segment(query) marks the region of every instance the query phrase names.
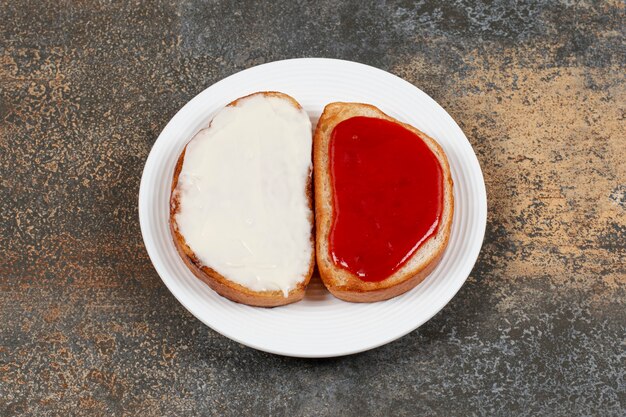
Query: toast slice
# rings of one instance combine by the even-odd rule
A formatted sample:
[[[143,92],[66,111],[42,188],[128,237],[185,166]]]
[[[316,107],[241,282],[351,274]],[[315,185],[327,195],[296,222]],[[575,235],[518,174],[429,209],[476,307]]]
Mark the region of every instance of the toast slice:
[[[314,269],[315,259],[314,249],[311,164],[312,131],[309,117],[297,101],[288,95],[277,92],[260,92],[234,100],[218,113],[207,127],[193,137],[179,156],[172,179],[170,202],[170,228],[177,251],[189,269],[200,279],[219,294],[233,301],[253,306],[270,307],[288,304],[301,300]]]
[[[326,106],[319,120],[314,136],[314,175],[317,265],[324,284],[333,295],[343,300],[353,302],[371,302],[385,300],[399,295],[415,287],[433,270],[441,258],[448,243],[454,210],[453,183],[446,155],[437,142],[416,128],[390,117],[374,106],[366,104],[335,102]],[[441,181],[440,190],[441,201],[439,222],[436,231],[415,249],[409,257],[394,271],[382,280],[370,281],[362,279],[343,265],[338,265],[331,250],[330,236],[334,223],[334,193],[330,149],[331,139],[336,126],[342,122],[357,117],[382,119],[401,126],[418,136],[425,143],[440,165]],[[354,235],[354,242],[366,241],[365,237]]]

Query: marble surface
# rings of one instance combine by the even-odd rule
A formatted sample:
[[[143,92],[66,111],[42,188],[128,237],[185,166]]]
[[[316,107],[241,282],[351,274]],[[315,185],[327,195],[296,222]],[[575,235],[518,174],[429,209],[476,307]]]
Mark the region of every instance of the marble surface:
[[[0,414],[4,416],[102,415],[449,416],[626,416],[626,188],[624,3],[620,2],[488,1],[286,2],[166,1],[140,2],[15,0],[0,6],[0,248]],[[272,60],[313,56],[341,58],[373,65],[403,77],[432,96],[457,120],[476,150],[485,175],[490,209],[484,248],[467,283],[449,305],[425,325],[396,342],[363,354],[327,360],[302,360],[276,356],[246,348],[206,328],[181,307],[158,278],[143,247],[137,216],[137,195],[143,163],[160,130],[182,105],[209,85],[240,70]]]

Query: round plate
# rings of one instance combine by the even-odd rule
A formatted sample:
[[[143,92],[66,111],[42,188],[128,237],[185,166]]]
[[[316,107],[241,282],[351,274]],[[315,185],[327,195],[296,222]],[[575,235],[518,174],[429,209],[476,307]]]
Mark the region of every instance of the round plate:
[[[454,120],[429,96],[411,84],[387,72],[362,64],[339,60],[314,58],[278,61],[251,68],[233,75],[209,87],[184,106],[165,127],[152,148],[144,169],[139,194],[139,212],[142,234],[149,255],[160,277],[179,302],[201,321],[218,332],[242,344],[271,353],[300,357],[329,357],[351,354],[381,346],[410,332],[428,320],[445,306],[465,282],[478,256],[484,235],[487,211],[485,186],[480,166],[469,142]],[[455,212],[449,245],[439,265],[420,285],[403,295],[384,302],[357,304],[338,300],[327,292],[318,277],[313,278],[302,301],[286,306],[270,309],[241,305],[221,297],[193,275],[178,256],[168,226],[170,183],[177,158],[187,142],[210,121],[216,112],[235,99],[259,91],[281,91],[294,97],[310,115],[314,127],[326,103],[337,101],[372,103],[392,117],[415,126],[437,140],[448,156],[454,182]]]

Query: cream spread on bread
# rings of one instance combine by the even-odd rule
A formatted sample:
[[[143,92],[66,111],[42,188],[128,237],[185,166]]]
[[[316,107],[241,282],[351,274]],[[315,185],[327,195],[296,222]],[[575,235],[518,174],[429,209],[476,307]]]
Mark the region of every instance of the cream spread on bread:
[[[252,96],[238,101],[235,106],[227,106],[215,116],[209,127],[197,133],[187,146],[176,190],[180,202],[176,220],[178,231],[202,264],[211,268],[226,278],[254,291],[282,291],[285,296],[307,277],[312,254],[311,213],[306,189],[311,170],[311,123],[306,113],[286,100],[274,97]]]

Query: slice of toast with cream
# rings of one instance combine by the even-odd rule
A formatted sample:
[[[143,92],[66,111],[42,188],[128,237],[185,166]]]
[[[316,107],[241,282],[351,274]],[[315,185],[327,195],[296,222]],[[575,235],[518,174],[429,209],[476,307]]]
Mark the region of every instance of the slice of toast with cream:
[[[296,100],[286,94],[275,92],[260,92],[235,100],[215,115],[209,126],[196,134],[188,143],[178,159],[173,176],[170,201],[170,226],[176,247],[184,262],[196,276],[221,295],[234,301],[254,306],[272,307],[291,303],[300,300],[311,277],[315,262],[313,229],[312,188],[311,172],[312,132],[310,119]]]

